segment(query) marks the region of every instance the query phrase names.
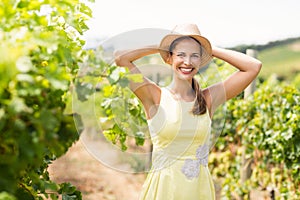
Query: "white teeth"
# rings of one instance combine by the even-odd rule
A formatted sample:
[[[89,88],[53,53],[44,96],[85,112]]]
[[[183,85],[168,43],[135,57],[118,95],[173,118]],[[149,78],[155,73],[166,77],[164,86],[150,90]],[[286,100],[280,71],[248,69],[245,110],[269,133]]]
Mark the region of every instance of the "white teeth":
[[[181,68],[180,67],[181,71],[186,72],[191,72],[192,70],[192,68]]]

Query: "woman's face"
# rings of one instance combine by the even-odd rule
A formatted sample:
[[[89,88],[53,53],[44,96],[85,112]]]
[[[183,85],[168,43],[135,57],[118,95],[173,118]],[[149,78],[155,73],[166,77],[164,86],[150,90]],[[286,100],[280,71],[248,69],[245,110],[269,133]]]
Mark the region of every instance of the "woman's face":
[[[192,39],[187,38],[179,42],[172,51],[172,54],[170,58],[170,64],[171,64],[175,74],[181,79],[190,80],[192,79],[194,75],[198,72],[200,64],[201,64],[200,46],[197,42]]]

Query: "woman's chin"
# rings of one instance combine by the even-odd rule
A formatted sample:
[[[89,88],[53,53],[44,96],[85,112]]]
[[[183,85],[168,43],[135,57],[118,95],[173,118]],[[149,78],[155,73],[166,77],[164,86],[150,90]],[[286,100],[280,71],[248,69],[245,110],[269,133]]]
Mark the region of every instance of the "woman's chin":
[[[181,74],[177,74],[177,75],[180,80],[184,80],[188,81],[193,80],[191,79],[195,76],[192,74],[185,74],[179,73]]]

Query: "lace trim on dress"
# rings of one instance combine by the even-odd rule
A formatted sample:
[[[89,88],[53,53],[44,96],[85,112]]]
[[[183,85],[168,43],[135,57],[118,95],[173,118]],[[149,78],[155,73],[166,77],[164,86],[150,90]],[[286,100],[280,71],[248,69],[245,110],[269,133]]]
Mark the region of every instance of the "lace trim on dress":
[[[208,166],[208,162],[209,146],[205,144],[199,146],[196,151],[196,160],[190,159],[186,159],[184,164],[181,170],[184,175],[189,179],[191,179],[195,178],[199,176],[200,169],[200,165]]]

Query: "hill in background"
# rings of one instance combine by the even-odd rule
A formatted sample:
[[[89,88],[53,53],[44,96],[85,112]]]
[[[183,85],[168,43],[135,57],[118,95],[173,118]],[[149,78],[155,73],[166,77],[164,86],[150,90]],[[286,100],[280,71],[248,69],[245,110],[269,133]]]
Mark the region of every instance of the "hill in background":
[[[246,49],[254,49],[258,51],[258,59],[262,61],[263,65],[260,75],[261,78],[266,78],[275,73],[279,78],[284,79],[292,79],[296,74],[300,73],[300,37],[297,38],[291,38],[283,40],[270,42],[265,45],[241,45],[231,48],[232,49],[242,52],[246,52]]]

